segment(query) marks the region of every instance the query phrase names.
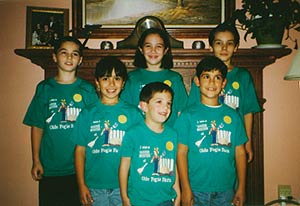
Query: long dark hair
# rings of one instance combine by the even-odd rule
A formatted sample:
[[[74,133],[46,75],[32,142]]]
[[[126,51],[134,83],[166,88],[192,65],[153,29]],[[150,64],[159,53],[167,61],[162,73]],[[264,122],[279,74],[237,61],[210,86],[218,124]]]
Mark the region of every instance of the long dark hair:
[[[164,56],[160,67],[165,69],[169,69],[173,68],[173,58],[171,50],[169,35],[163,30],[158,28],[151,28],[146,30],[142,33],[142,34],[138,42],[137,48],[135,54],[133,65],[140,68],[147,68],[147,65],[146,60],[144,56],[140,50],[140,48],[142,48],[144,44],[146,37],[151,34],[158,34],[163,40],[165,48],[166,50],[168,47],[168,50],[166,54]]]

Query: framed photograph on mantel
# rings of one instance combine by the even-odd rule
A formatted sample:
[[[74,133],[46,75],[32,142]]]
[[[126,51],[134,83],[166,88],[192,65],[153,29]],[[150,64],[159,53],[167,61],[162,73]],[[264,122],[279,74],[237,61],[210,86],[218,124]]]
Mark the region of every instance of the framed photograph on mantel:
[[[122,38],[126,37],[130,34],[138,20],[145,16],[154,16],[160,18],[163,22],[168,32],[175,38],[207,38],[210,30],[218,24],[224,21],[230,17],[235,8],[235,0],[212,0],[206,1],[184,0],[72,0],[73,35],[84,38],[85,28],[92,29],[91,37],[96,38]]]
[[[63,36],[68,34],[69,26],[69,9],[57,8],[53,8],[35,7],[27,6],[26,27],[26,48],[32,48],[39,49],[52,48],[55,42],[56,41]]]

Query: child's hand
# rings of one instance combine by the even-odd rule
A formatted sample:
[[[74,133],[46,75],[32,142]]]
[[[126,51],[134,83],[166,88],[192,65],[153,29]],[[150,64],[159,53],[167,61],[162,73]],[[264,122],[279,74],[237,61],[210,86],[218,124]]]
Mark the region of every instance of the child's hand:
[[[130,200],[127,196],[126,198],[122,199],[122,203],[123,202],[122,206],[131,206]]]
[[[194,203],[193,199],[193,195],[191,191],[189,190],[190,191],[185,191],[183,190],[181,194],[181,205],[186,206],[192,206]]]
[[[34,163],[31,170],[31,173],[33,180],[37,181],[41,180],[44,172],[43,167],[39,161],[38,163]]]
[[[240,192],[238,189],[233,199],[233,203],[232,204],[236,206],[243,206],[245,201],[245,196],[244,192]]]
[[[81,185],[83,186],[79,186],[80,198],[80,202],[81,200],[82,205],[91,205],[93,202],[93,200],[90,192],[87,186],[85,185]]]

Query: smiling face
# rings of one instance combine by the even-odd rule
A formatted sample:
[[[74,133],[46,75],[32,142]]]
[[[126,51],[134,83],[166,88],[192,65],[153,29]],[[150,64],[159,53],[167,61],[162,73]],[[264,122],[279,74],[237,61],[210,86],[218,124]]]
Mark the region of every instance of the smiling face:
[[[95,79],[96,87],[100,90],[101,102],[104,104],[110,104],[110,105],[118,103],[120,93],[125,83],[122,77],[116,75],[114,68],[111,75],[106,75],[102,77]]]
[[[168,50],[169,49],[165,47],[163,39],[158,35],[160,34],[149,34],[145,39],[144,43],[142,47],[143,48],[139,48],[141,52],[145,57],[148,69],[151,70],[161,70],[161,68],[160,68],[162,60],[164,56]]]
[[[140,102],[140,106],[143,111],[145,112],[146,116],[146,122],[153,125],[154,124],[161,124],[165,122],[168,118],[171,112],[172,99],[172,95],[169,92],[165,91],[163,92],[159,92],[155,93],[148,103],[146,102]]]
[[[56,54],[53,54],[53,59],[56,64],[57,62],[58,72],[60,73],[64,72],[69,73],[73,72],[75,74],[77,67],[82,61],[82,56],[80,56],[79,47],[76,43],[67,41],[63,43],[62,43],[60,48],[58,49]]]
[[[203,71],[200,76],[201,77],[195,77],[194,79],[195,83],[199,88],[200,86],[201,98],[201,102],[204,104],[208,105],[215,106],[219,105],[218,99],[219,95],[226,84],[226,79],[223,79],[221,72],[217,70],[213,70],[209,71]]]

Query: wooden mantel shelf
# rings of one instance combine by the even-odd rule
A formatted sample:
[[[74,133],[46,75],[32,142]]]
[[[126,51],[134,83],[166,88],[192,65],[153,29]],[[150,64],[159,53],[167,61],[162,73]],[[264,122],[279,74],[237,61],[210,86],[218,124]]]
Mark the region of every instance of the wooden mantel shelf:
[[[258,65],[262,68],[272,63],[277,59],[287,55],[291,53],[291,49],[239,49],[234,58],[235,63],[242,67],[248,65],[249,63],[253,64]],[[106,50],[94,49],[84,49],[84,57],[83,66],[87,63],[89,64],[91,60],[95,63],[100,59],[105,56],[112,55],[120,58],[125,61],[130,68],[133,68],[131,63],[134,56],[135,50],[123,49]],[[172,49],[176,69],[178,67],[189,68],[196,65],[203,57],[208,56],[213,54],[207,49],[200,50],[188,49]],[[50,65],[48,64],[53,64],[51,57],[52,49],[16,49],[15,52],[18,55],[30,59],[33,63],[38,65],[45,69]],[[49,62],[44,60],[51,60]]]
[[[254,114],[253,138],[254,161],[250,164],[248,164],[247,179],[247,203],[250,205],[264,205],[264,183],[263,142],[263,112]],[[288,48],[274,49],[255,49],[238,49],[234,56],[234,65],[248,69],[252,76],[256,91],[262,107],[264,102],[263,93],[263,69],[264,67],[273,63],[279,58],[283,57],[291,53],[292,50]],[[93,78],[94,70],[98,61],[105,56],[111,55],[120,58],[126,65],[129,70],[134,68],[132,63],[135,52],[134,50],[120,49],[109,50],[89,49],[85,49],[83,53],[84,58],[77,75],[93,83]],[[201,50],[187,49],[173,49],[174,66],[173,70],[177,71],[182,74],[188,92],[189,90],[192,78],[193,78],[195,67],[201,59],[212,54],[208,49]],[[16,49],[15,53],[20,56],[30,59],[32,63],[38,65],[45,70],[45,78],[46,78],[56,75],[56,66],[52,59],[52,49]]]

